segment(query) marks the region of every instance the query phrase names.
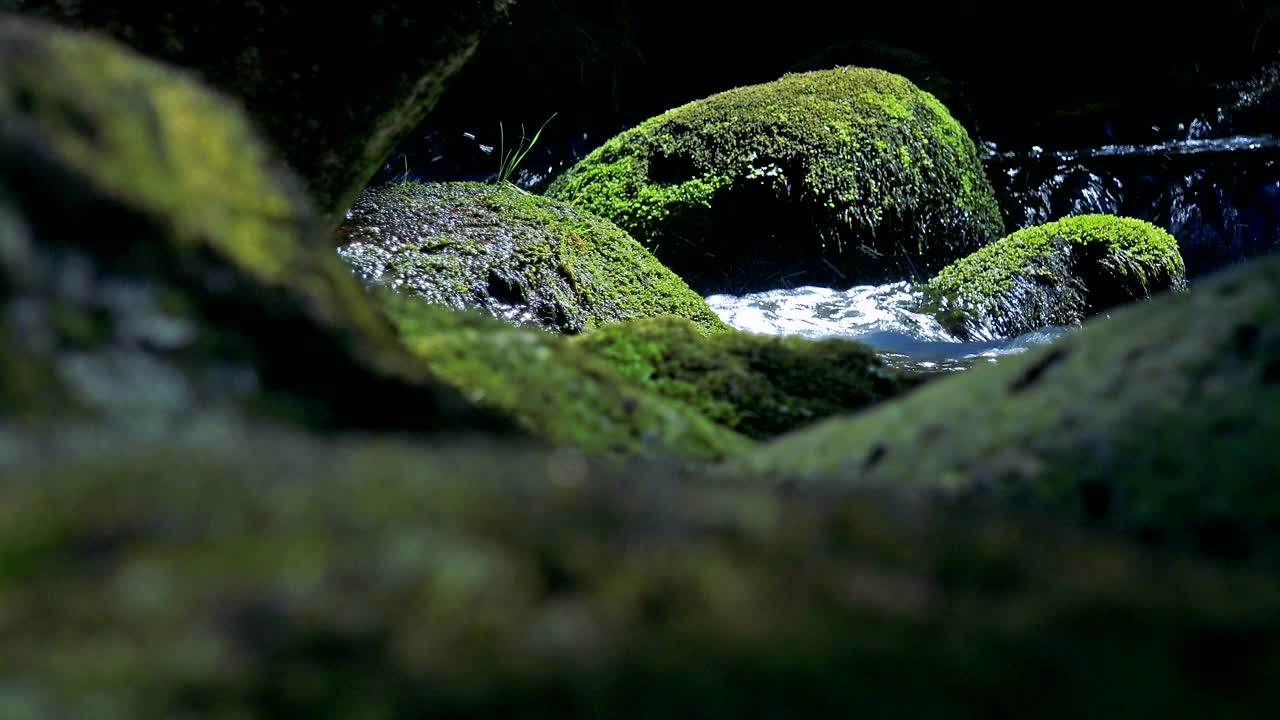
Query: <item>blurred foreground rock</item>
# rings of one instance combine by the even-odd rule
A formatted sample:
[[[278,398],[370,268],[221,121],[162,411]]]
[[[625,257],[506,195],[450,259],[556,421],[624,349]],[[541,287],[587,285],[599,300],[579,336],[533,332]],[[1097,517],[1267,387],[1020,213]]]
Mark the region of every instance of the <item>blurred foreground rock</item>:
[[[821,492],[780,497],[756,481],[710,483],[659,464],[602,467],[573,452],[529,450],[507,442],[420,447],[362,438],[320,442],[264,428],[120,451],[106,438],[0,467],[0,715],[27,720],[78,718],[432,718],[436,717],[697,718],[864,716],[986,718],[1023,708],[1045,718],[1268,718],[1280,670],[1280,583],[1274,578],[1221,570],[1036,523],[868,496]]]
[[[506,423],[476,409],[459,394],[434,380],[422,364],[403,350],[392,326],[337,256],[303,189],[289,172],[275,163],[236,106],[193,82],[191,76],[90,36],[7,17],[0,19],[0,344],[0,409],[9,421],[95,416],[146,433],[162,432],[175,422],[222,411],[291,420],[312,426],[433,431],[501,427]]]
[[[288,1],[225,0],[170,4],[161,9],[146,4],[85,2],[81,0],[0,0],[0,10],[52,20],[67,26],[104,33],[150,57],[190,69],[219,90],[242,101],[252,119],[302,179],[332,228],[398,141],[420,123],[474,51],[484,30],[503,17],[512,0],[435,0],[431,3],[376,0],[353,6]]]

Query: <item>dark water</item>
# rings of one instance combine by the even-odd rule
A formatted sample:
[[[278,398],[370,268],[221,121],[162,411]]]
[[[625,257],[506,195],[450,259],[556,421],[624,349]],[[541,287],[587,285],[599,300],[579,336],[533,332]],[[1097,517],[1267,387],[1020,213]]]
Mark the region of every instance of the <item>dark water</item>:
[[[1280,140],[1270,135],[1234,135],[1214,138],[1190,138],[1143,145],[1114,145],[1074,150],[992,153],[986,162],[1010,230],[1039,224],[1070,215],[1107,213],[1144,219],[1166,229],[1177,239],[1191,279],[1233,263],[1280,249]]]
[[[538,130],[538,125],[521,127],[475,126],[422,129],[401,144],[370,182],[375,185],[404,178],[426,182],[469,181],[490,182],[497,178],[503,154],[517,148],[528,148],[528,152],[508,179],[518,186],[533,192],[540,192],[556,174],[570,167],[608,139],[626,128],[620,127],[597,129],[576,127],[569,129],[555,125],[562,119],[554,117],[531,147],[528,141]]]

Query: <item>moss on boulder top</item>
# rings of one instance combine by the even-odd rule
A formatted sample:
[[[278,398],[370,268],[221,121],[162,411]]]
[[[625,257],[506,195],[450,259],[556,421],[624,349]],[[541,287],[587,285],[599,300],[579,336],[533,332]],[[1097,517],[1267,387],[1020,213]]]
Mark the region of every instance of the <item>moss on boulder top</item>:
[[[475,307],[518,324],[534,325],[553,332],[575,333],[616,321],[665,314],[681,315],[696,323],[704,333],[727,329],[704,300],[637,242],[610,222],[560,202],[529,194],[507,184],[453,183],[401,183],[369,188],[359,198],[339,231],[340,254],[366,282],[383,285],[455,308]]]
[[[565,451],[544,452],[506,443],[412,445],[369,438],[312,439],[258,427],[222,436],[120,450],[105,436],[95,445],[4,464],[0,496],[0,711],[12,720],[219,718],[655,718],[833,717],[988,718],[1026,707],[1042,718],[1271,718],[1280,649],[1280,586],[1275,577],[1228,571],[1031,522],[827,493],[780,497],[759,482],[710,483],[662,464],[634,465],[623,471]]]
[[[1137,219],[1100,214],[1070,217],[1018,231],[944,268],[924,286],[927,302],[939,308],[940,320],[955,334],[964,339],[1016,336],[1052,325],[1073,325],[1101,311],[1170,289],[1185,289],[1185,268],[1176,239],[1163,229]]]
[[[933,96],[947,108],[967,128],[973,127],[958,115],[967,105],[958,86],[948,78],[942,68],[918,53],[908,49],[873,40],[860,39],[842,41],[827,46],[807,56],[787,69],[789,73],[816,71],[848,66],[875,68],[903,76],[922,90]]]
[[[171,3],[160,9],[144,4],[89,2],[82,0],[0,0],[0,10],[50,19],[64,25],[104,33],[150,57],[196,70],[206,83],[242,101],[253,120],[301,177],[332,227],[400,139],[417,126],[473,52],[483,31],[503,17],[512,0],[436,0],[416,3],[393,0],[371,0],[358,6],[281,0],[235,0]]]
[[[301,185],[269,155],[236,105],[199,85],[188,73],[151,61],[107,39],[8,16],[0,18],[0,346],[0,410],[10,422],[74,412],[157,431],[184,417],[220,409],[288,418],[314,425],[432,430],[496,425],[447,386],[438,383],[399,344],[394,329],[337,256]]]
[[[1200,280],[1189,292],[1167,294],[1096,319],[1051,344],[932,383],[903,398],[883,404],[855,418],[830,420],[771,442],[743,458],[737,470],[802,477],[815,482],[890,486],[1035,507],[1077,523],[1093,524],[1232,557],[1258,556],[1280,564],[1280,414],[1274,409],[1280,405],[1280,258],[1267,258]]]
[[[755,439],[768,439],[834,414],[850,413],[895,396],[919,384],[921,380],[888,367],[869,346],[840,339],[812,340],[803,338],[767,336],[732,330],[705,338],[694,325],[678,317],[660,317],[612,325],[574,338],[573,342],[607,359],[624,375],[665,396],[690,404],[711,420]]]
[[[716,461],[744,452],[752,445],[747,438],[717,425],[699,413],[701,408],[667,398],[587,350],[570,344],[569,339],[533,328],[518,328],[476,311],[461,312],[388,291],[384,296],[389,315],[395,320],[406,347],[429,365],[433,373],[479,405],[513,418],[521,427],[555,445],[613,456],[652,456],[686,460]]]
[[[843,286],[926,275],[1003,234],[1002,219],[972,141],[943,105],[902,77],[881,70],[847,67],[789,75],[774,82],[734,89],[675,108],[609,140],[552,183],[546,192],[610,219],[654,251],[660,259],[702,293],[770,288],[785,274],[792,283]]]

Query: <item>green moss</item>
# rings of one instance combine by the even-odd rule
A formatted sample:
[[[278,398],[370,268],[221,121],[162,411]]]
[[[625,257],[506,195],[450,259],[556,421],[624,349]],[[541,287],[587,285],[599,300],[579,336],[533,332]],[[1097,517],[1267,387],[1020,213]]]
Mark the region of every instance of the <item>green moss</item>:
[[[103,191],[173,219],[174,242],[190,249],[200,245],[228,257],[266,281],[280,282],[298,261],[300,247],[293,227],[306,212],[307,204],[296,192],[297,187],[268,161],[268,155],[239,112],[177,70],[147,61],[113,44],[73,33],[44,33],[39,55],[53,67],[28,60],[6,69],[6,92],[0,96],[0,114],[21,113],[53,140],[58,157],[71,168],[92,177]],[[137,112],[125,110],[130,102],[151,108],[150,123],[139,122]],[[237,184],[225,183],[227,177],[238,178]],[[192,205],[192,197],[205,201]]]
[[[574,333],[621,320],[671,314],[689,318],[705,333],[728,329],[701,298],[647,250],[612,223],[561,202],[529,194],[506,184],[454,183],[430,184],[407,183],[366,189],[340,230],[340,254],[368,282],[389,286],[451,307],[477,307],[495,315],[555,332]]]
[[[735,469],[802,476],[818,483],[881,484],[1039,508],[1052,515],[1232,557],[1256,556],[1280,563],[1280,483],[1280,456],[1275,441],[1280,428],[1280,294],[1280,259],[1263,259],[1198,282],[1189,292],[1169,294],[1111,312],[1049,345],[935,382],[854,418],[830,420],[762,446],[744,458]]]
[[[728,275],[766,267],[807,273],[801,281],[850,283],[930,271],[1002,234],[1002,224],[992,190],[967,134],[936,99],[899,76],[872,68],[841,68],[788,75],[775,82],[735,89],[675,108],[613,138],[553,182],[546,192],[614,221],[651,249],[668,265],[703,293],[722,285]]]
[[[840,41],[828,46],[790,67],[787,72],[803,72],[829,69],[842,66],[852,66],[876,68],[901,75],[951,108],[960,109],[966,105],[956,85],[944,75],[943,70],[926,58],[911,50],[871,40]]]
[[[6,317],[0,340],[18,359],[0,379],[0,395],[25,398],[21,412],[44,413],[42,398],[58,397],[53,385],[105,418],[157,429],[209,410],[260,413],[316,426],[431,428],[493,422],[440,383],[401,347],[391,325],[338,258],[300,183],[272,157],[236,104],[201,85],[192,74],[162,65],[102,37],[11,17],[0,19],[0,196],[0,222],[7,232],[0,244],[0,308]],[[411,416],[384,400],[411,396],[419,407]],[[18,365],[45,364],[46,372],[24,372]]]
[[[704,337],[693,324],[679,318],[661,317],[612,325],[574,338],[573,342],[609,360],[620,372],[663,395],[691,405],[712,420],[755,439],[769,438],[835,414],[852,412],[906,391],[920,382],[888,367],[868,346],[838,339],[816,341],[800,338],[773,337],[734,331]]]
[[[1168,232],[1145,221],[1102,214],[1076,216],[1018,231],[944,268],[924,288],[932,302],[948,305],[946,312],[960,316],[949,323],[965,338],[983,332],[1000,336],[1014,336],[1052,325],[1071,325],[1108,308],[1166,290],[1185,288],[1185,269],[1176,240]]]
[[[1033,708],[1043,718],[1269,718],[1278,659],[1280,590],[1276,579],[1214,568],[1004,516],[971,516],[917,504],[907,511],[887,498],[816,494],[782,497],[755,481],[716,485],[658,463],[615,468],[570,453],[483,442],[422,447],[379,439],[297,437],[266,428],[245,428],[216,437],[123,448],[107,436],[91,447],[31,456],[6,466],[0,496],[0,707],[13,720],[211,718],[485,718],[821,717],[992,718],[1014,708]]]
[[[570,344],[565,338],[531,328],[516,328],[475,311],[459,312],[401,295],[387,295],[385,299],[407,347],[430,366],[434,374],[466,394],[472,401],[514,417],[526,430],[555,444],[606,454],[634,456],[666,456],[704,460],[719,460],[750,447],[748,439],[713,424],[692,407],[665,399],[588,351]]]

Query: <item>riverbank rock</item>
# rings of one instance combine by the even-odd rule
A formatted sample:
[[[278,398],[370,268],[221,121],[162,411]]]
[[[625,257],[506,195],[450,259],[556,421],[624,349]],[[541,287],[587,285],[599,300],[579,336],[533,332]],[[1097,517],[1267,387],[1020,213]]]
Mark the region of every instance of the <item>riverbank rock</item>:
[[[874,69],[848,67],[789,75],[775,82],[737,88],[675,108],[613,138],[554,181],[546,192],[612,220],[646,246],[701,294],[771,289],[785,275],[792,284],[843,285],[925,276],[1003,234],[1003,226],[993,193],[969,136],[937,100],[900,76]]]
[[[715,422],[754,439],[768,439],[835,414],[851,413],[901,394],[924,381],[889,367],[869,346],[841,339],[812,340],[804,338],[759,335],[736,330],[705,337],[695,325],[683,319],[669,316],[614,324],[574,338],[573,342],[607,360],[623,374],[662,395],[687,403]]]
[[[304,717],[319,720],[376,717],[710,718],[864,716],[989,718],[1011,707],[1035,707],[1042,718],[1269,718],[1280,642],[1280,587],[1275,578],[1225,570],[1007,517],[973,516],[842,495],[779,496],[759,483],[715,484],[651,463],[622,469],[565,453],[481,443],[418,446],[346,436],[321,440],[249,427],[215,442],[199,439],[121,450],[109,443],[5,465],[0,492],[0,707],[11,718]]]
[[[104,33],[150,57],[195,70],[206,83],[242,101],[252,119],[303,180],[332,228],[398,141],[418,125],[444,92],[445,85],[473,53],[484,31],[504,16],[511,0],[450,0],[426,3],[374,0],[358,7],[279,0],[265,3],[251,0],[172,4],[159,11],[152,6],[109,4],[79,0],[0,0],[0,10],[49,19],[69,26]]]
[[[700,413],[706,408],[666,396],[586,349],[571,344],[567,338],[532,328],[518,328],[476,311],[461,312],[402,295],[386,294],[383,298],[407,348],[431,367],[433,373],[477,404],[512,418],[526,431],[555,445],[618,457],[666,457],[677,460],[719,461],[746,451],[751,445],[747,438],[718,425]]]
[[[1280,560],[1280,459],[1275,441],[1280,425],[1280,329],[1280,257],[1254,261],[1197,282],[1188,293],[1173,293],[1117,310],[1048,345],[936,382],[856,417],[829,420],[766,444],[734,466],[737,470],[794,476],[818,483],[877,485],[1036,508],[1050,515],[1229,557]]]
[[[1185,268],[1175,237],[1146,221],[1103,214],[1075,216],[1020,230],[947,266],[923,287],[928,301],[938,306],[939,319],[954,334],[964,340],[1013,337],[1051,326],[1074,325],[1102,311],[1168,290],[1186,289]]]
[[[440,304],[458,308],[476,308],[519,325],[531,325],[553,332],[570,334],[622,320],[672,314],[690,319],[704,334],[728,329],[701,298],[642,246],[611,223],[560,202],[526,193],[506,183],[393,183],[365,190],[339,230],[339,253],[366,283],[381,285]]]
[[[504,425],[431,377],[422,364],[402,349],[393,328],[340,260],[299,182],[273,160],[235,105],[201,86],[187,73],[149,60],[106,39],[7,16],[0,20],[0,344],[0,408],[8,422],[79,417],[106,419],[145,432],[160,432],[185,418],[223,410],[284,419],[318,427],[356,427],[432,431]]]

